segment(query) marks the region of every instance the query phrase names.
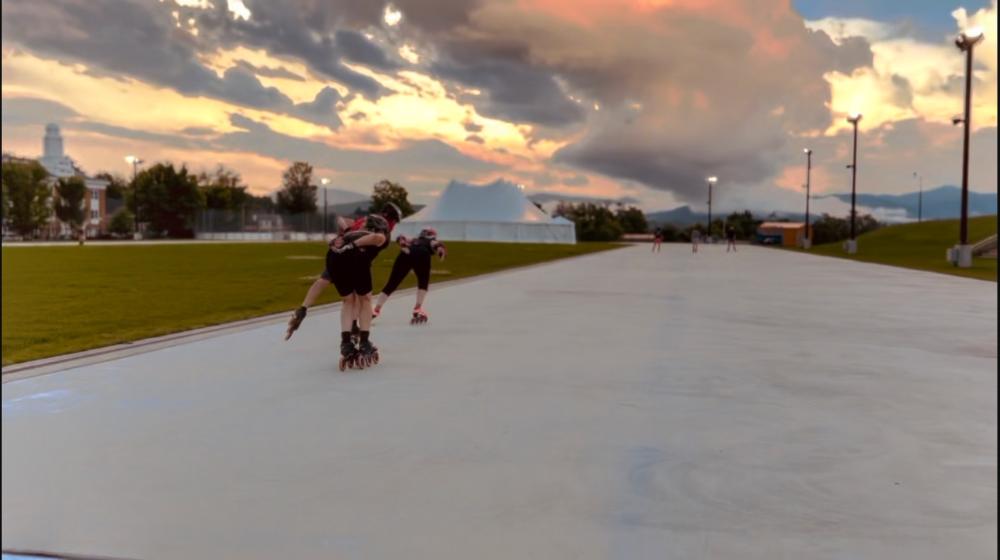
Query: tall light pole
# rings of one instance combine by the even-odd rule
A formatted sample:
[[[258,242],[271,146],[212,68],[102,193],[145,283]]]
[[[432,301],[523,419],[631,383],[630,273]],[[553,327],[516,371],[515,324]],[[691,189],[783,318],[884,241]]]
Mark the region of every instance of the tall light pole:
[[[321,178],[320,182],[323,186],[323,199],[324,203],[323,224],[323,233],[326,237],[328,228],[327,225],[328,214],[327,197],[327,186],[329,182],[329,178]]]
[[[964,124],[963,159],[961,205],[960,237],[955,264],[960,267],[970,267],[972,263],[971,247],[968,243],[968,190],[969,152],[971,120],[971,83],[974,46],[983,40],[984,36],[982,28],[974,27],[961,33],[955,41],[956,46],[967,55],[964,109],[964,117],[961,121],[955,120]]]
[[[847,252],[854,255],[857,251],[856,232],[856,187],[857,165],[858,133],[858,124],[862,117],[861,113],[853,113],[846,119],[853,127],[853,150],[852,163],[848,166],[852,171],[851,215],[850,218],[850,238],[847,244]]]
[[[139,229],[139,207],[138,196],[137,173],[137,166],[143,162],[142,158],[132,155],[125,156],[125,161],[131,164],[133,168],[133,176],[132,183],[133,187],[134,209],[134,239],[141,239],[141,235]]]
[[[712,240],[712,199],[713,187],[717,181],[717,177],[713,176],[707,178],[708,186],[708,222],[707,233],[709,242],[713,241]]]
[[[922,223],[922,200],[923,180],[923,176],[914,171],[913,175],[918,184],[918,223]]]
[[[810,227],[810,207],[811,169],[811,160],[812,150],[808,148],[804,148],[803,151],[807,157],[807,170],[806,193],[805,227],[803,247],[808,250],[811,246]]]

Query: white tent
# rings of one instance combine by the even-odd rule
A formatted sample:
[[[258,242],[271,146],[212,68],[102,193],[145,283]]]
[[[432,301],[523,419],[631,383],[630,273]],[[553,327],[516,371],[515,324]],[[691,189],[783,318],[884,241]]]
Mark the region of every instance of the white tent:
[[[552,218],[533,204],[524,194],[519,186],[504,180],[498,180],[483,186],[451,181],[439,198],[413,215],[406,218],[395,229],[396,234],[411,237],[418,235],[421,229],[431,227],[437,231],[439,239],[446,240],[575,244],[575,225],[570,221],[560,217]]]

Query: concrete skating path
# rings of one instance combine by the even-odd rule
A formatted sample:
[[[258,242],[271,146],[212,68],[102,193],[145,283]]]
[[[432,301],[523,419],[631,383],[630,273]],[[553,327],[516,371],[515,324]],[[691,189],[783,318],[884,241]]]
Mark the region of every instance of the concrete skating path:
[[[337,323],[335,314],[311,314],[293,340],[282,343],[283,325],[275,324],[3,385],[2,547],[131,558],[698,559],[991,558],[997,554],[997,284],[766,249],[707,247],[693,256],[687,246],[667,245],[659,256],[640,246],[497,275],[431,292],[427,327],[408,326],[412,295],[390,301],[374,335],[384,362],[369,372],[336,372]]]

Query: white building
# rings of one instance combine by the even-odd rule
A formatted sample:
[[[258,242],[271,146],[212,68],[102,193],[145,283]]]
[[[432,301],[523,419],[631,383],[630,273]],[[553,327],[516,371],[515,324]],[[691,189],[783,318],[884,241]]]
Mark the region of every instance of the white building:
[[[53,189],[58,179],[76,176],[83,179],[88,190],[84,205],[85,214],[84,231],[89,238],[106,233],[110,219],[108,215],[106,190],[109,183],[102,179],[88,177],[64,151],[64,142],[58,124],[51,123],[46,125],[43,141],[43,155],[37,160],[46,170],[52,179]],[[60,222],[53,216],[48,235],[59,236],[72,235],[69,226]],[[53,190],[53,200],[56,195]]]

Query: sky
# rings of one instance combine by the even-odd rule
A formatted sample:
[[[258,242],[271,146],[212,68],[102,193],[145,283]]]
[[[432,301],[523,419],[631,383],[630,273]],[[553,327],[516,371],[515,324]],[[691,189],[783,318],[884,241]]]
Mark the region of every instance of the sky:
[[[347,0],[4,0],[2,7],[2,151],[24,156],[40,156],[45,123],[61,125],[67,152],[89,173],[107,171],[128,176],[127,153],[207,171],[221,165],[237,170],[254,193],[274,192],[291,161],[306,160],[336,188],[365,194],[384,177],[405,185],[416,202],[429,202],[452,179],[478,183],[503,178],[525,185],[526,191],[636,201],[647,211],[706,204],[708,176],[718,176],[714,204],[717,210],[795,210],[804,205],[805,147],[813,150],[812,188],[818,194],[849,191],[851,134],[846,115],[861,111],[858,188],[860,192],[897,193],[915,190],[917,172],[926,186],[961,183],[962,130],[950,121],[963,110],[964,56],[952,43],[960,30],[981,26],[986,39],[975,48],[971,187],[995,193],[997,173],[997,2],[814,0],[398,0],[388,3]]]

